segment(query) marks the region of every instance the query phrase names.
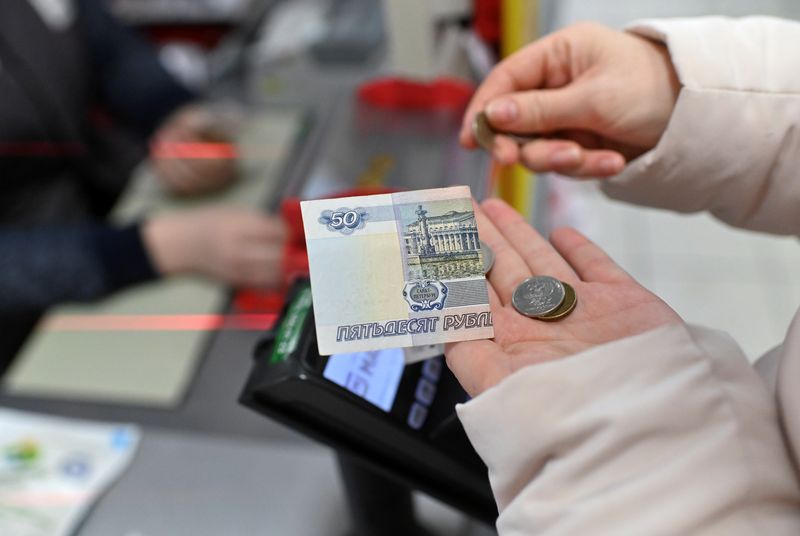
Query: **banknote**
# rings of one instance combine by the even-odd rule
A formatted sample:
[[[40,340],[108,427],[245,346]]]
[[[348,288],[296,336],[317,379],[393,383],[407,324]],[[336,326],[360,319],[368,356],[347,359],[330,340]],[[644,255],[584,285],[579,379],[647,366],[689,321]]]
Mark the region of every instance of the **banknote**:
[[[480,241],[469,187],[457,187],[357,197],[305,201],[301,205],[307,245],[318,346],[321,355],[399,347],[422,346],[447,342],[494,337]]]

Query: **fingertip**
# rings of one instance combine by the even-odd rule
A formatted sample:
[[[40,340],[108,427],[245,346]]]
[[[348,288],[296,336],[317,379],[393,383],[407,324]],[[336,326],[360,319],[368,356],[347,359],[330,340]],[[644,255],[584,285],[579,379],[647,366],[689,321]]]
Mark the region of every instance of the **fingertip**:
[[[584,163],[584,154],[581,148],[576,144],[570,144],[556,149],[549,154],[547,161],[549,166],[552,170],[561,171],[573,170],[578,168]]]
[[[508,166],[513,165],[516,161],[512,153],[501,149],[495,149],[492,154],[492,157],[500,164],[504,166]]]
[[[500,198],[493,197],[485,200],[481,203],[482,210],[488,214],[499,214],[505,211],[512,210],[514,209]]]
[[[558,168],[551,166],[551,168],[561,174],[577,178],[604,179],[612,177],[622,172],[626,165],[626,160],[622,155],[616,152],[608,150],[591,150],[582,148],[582,160],[579,165],[572,167]],[[528,153],[525,154],[526,164],[528,164],[530,159]]]
[[[601,178],[605,178],[617,175],[623,171],[626,165],[626,160],[621,154],[613,151],[601,151],[594,155],[588,163],[582,175],[591,175]]]
[[[518,162],[520,157],[520,148],[514,141],[504,136],[495,136],[494,143],[494,148],[492,153],[494,158],[503,165],[512,165]]]
[[[599,169],[605,176],[615,175],[623,171],[626,164],[625,158],[620,153],[611,153],[611,154],[601,157],[598,164]]]
[[[474,149],[478,147],[474,139],[470,130],[466,128],[462,128],[461,132],[459,134],[459,142],[464,148],[469,149]]]

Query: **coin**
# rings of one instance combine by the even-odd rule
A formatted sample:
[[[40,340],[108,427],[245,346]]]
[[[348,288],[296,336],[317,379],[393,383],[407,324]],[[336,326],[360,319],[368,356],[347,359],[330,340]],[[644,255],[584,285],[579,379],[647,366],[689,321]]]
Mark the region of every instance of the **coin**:
[[[473,118],[472,128],[473,134],[476,140],[481,147],[488,151],[492,152],[495,133],[488,121],[488,118],[485,112],[480,112]]]
[[[495,255],[491,248],[483,241],[481,239],[480,243],[481,247],[481,253],[483,261],[484,270],[484,274],[487,274],[492,268],[494,264],[495,260]]]
[[[564,301],[566,292],[563,284],[555,278],[548,276],[534,276],[523,281],[515,290],[512,297],[512,303],[515,309],[523,315],[535,318],[553,313],[561,306]]]
[[[562,282],[565,289],[565,297],[563,302],[559,308],[547,315],[539,316],[538,319],[546,321],[554,321],[559,320],[567,316],[574,310],[577,303],[577,296],[572,286]]]
[[[485,112],[480,112],[473,118],[472,128],[474,137],[480,146],[486,150],[491,152],[493,149],[494,137],[499,134],[510,137],[513,141],[519,145],[523,145],[541,137],[534,134],[523,134],[500,131],[492,127]]]

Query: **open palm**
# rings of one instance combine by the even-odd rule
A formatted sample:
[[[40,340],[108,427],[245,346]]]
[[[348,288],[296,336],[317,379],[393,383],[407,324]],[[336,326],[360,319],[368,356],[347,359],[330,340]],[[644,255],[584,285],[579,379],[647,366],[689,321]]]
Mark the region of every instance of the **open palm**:
[[[601,249],[573,229],[562,229],[553,233],[550,243],[539,234],[513,209],[502,201],[492,199],[476,208],[480,236],[495,252],[496,260],[488,279],[495,335],[493,340],[464,341],[448,345],[446,355],[448,364],[467,392],[473,396],[496,384],[519,368],[572,355],[597,345],[645,332],[668,323],[681,322],[680,317],[659,298],[640,285],[606,255]],[[549,275],[572,285],[578,298],[576,309],[564,320],[547,322],[526,317],[517,312],[511,304],[511,297],[517,285],[532,275]]]

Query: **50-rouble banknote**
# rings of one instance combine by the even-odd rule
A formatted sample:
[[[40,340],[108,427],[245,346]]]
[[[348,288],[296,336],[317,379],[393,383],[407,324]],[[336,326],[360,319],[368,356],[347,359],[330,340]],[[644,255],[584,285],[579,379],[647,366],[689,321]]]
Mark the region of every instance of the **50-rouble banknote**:
[[[320,355],[422,345],[494,337],[479,237],[469,187],[458,187],[357,197],[305,201],[301,204],[308,251],[314,311]]]

